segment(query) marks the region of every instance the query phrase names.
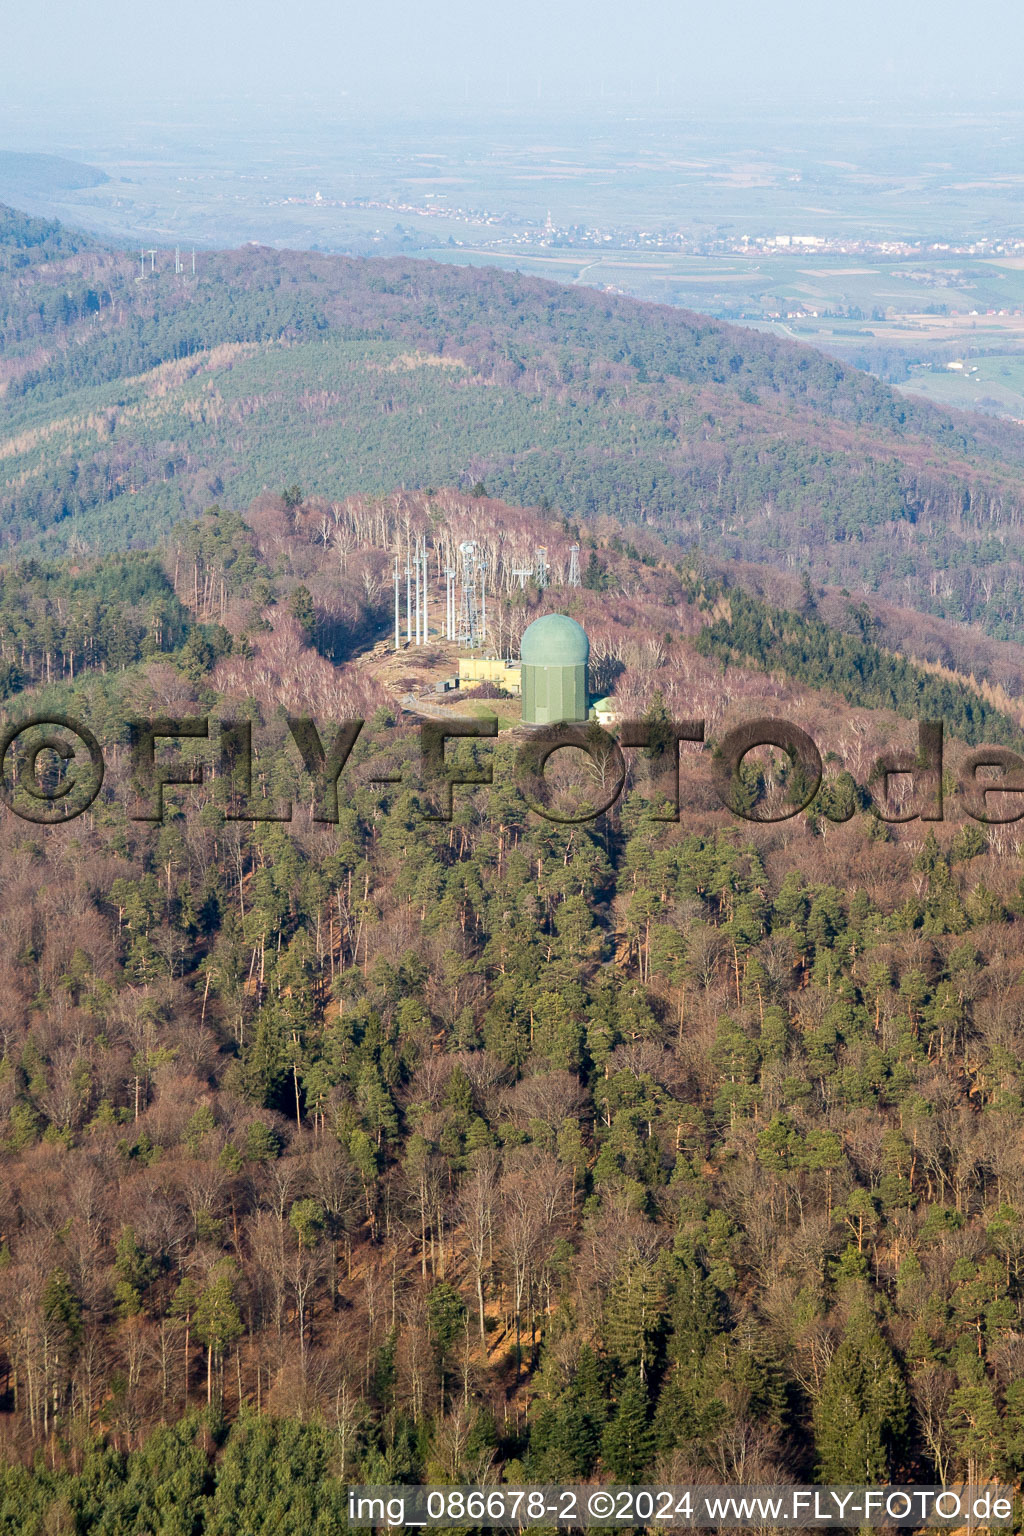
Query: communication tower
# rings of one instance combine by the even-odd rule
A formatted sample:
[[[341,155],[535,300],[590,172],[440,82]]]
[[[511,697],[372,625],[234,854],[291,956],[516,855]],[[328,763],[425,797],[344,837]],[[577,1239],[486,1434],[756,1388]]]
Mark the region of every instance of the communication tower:
[[[468,540],[459,545],[459,565],[456,638],[460,644],[473,649],[482,644],[486,638],[486,562],[480,553],[476,541]]]
[[[456,583],[457,573],[456,569],[447,565],[445,569],[446,593],[445,636],[449,641],[455,638],[456,624]]]

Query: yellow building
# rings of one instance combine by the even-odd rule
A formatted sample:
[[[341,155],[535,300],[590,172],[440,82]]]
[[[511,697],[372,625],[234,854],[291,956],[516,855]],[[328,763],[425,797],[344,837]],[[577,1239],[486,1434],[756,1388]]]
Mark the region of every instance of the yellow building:
[[[521,691],[521,668],[519,662],[508,662],[496,657],[467,656],[458,659],[459,688],[471,690],[480,683],[490,682],[512,694],[518,695]]]
[[[593,702],[590,707],[592,714],[600,726],[605,727],[618,723],[620,716],[614,700],[608,697],[603,697]]]

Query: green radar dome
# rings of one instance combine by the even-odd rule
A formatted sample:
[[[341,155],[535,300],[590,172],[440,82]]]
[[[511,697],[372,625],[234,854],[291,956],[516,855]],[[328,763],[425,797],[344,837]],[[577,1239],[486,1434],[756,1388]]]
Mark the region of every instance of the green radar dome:
[[[547,666],[587,666],[589,659],[589,642],[585,631],[579,623],[567,615],[553,613],[544,615],[530,624],[523,634],[521,644],[521,659],[524,664]]]
[[[537,618],[524,632],[521,643],[523,719],[526,724],[544,725],[562,721],[584,721],[589,709],[587,670],[589,655],[589,642],[584,628],[570,616],[554,613]]]

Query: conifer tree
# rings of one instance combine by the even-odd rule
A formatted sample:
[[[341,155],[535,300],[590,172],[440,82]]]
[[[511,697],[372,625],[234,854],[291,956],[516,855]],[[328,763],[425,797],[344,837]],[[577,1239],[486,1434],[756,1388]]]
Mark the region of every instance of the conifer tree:
[[[859,1302],[852,1316],[844,1337],[827,1369],[814,1410],[814,1433],[821,1481],[837,1483],[884,1482],[899,1463],[908,1421],[908,1395],[896,1357],[881,1333],[865,1302]]]
[[[655,1266],[637,1256],[632,1256],[621,1268],[613,1283],[606,1302],[603,1333],[606,1347],[622,1368],[637,1371],[646,1380],[658,1350],[664,1315],[664,1289],[662,1279]]]
[[[575,1475],[587,1476],[592,1470],[601,1446],[601,1438],[608,1416],[607,1398],[597,1357],[589,1346],[583,1345],[572,1384],[562,1403],[560,1415],[561,1439]]]
[[[625,1483],[634,1483],[649,1464],[655,1449],[655,1437],[650,1421],[648,1388],[638,1370],[629,1374],[621,1391],[615,1415],[606,1428],[602,1440],[602,1455],[611,1473]]]
[[[207,1403],[212,1402],[212,1383],[214,1361],[222,1364],[224,1348],[243,1332],[242,1320],[232,1294],[235,1267],[228,1261],[217,1266],[207,1286],[201,1293],[196,1304],[193,1323],[196,1337],[207,1348]]]

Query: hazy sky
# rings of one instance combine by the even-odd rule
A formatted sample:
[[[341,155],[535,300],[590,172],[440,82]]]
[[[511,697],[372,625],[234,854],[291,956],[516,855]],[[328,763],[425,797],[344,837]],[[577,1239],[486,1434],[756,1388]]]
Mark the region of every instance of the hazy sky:
[[[930,93],[969,98],[1018,96],[1024,28],[1024,7],[1016,0],[730,0],[429,0],[149,0],[0,0],[0,77],[8,104],[26,108],[56,99],[106,115],[146,97],[192,101],[199,110],[214,97],[253,95],[277,106],[303,96],[395,109],[513,103],[526,108],[541,94],[546,106],[658,95],[664,105],[752,97],[798,106],[806,96],[880,97],[889,102]]]

